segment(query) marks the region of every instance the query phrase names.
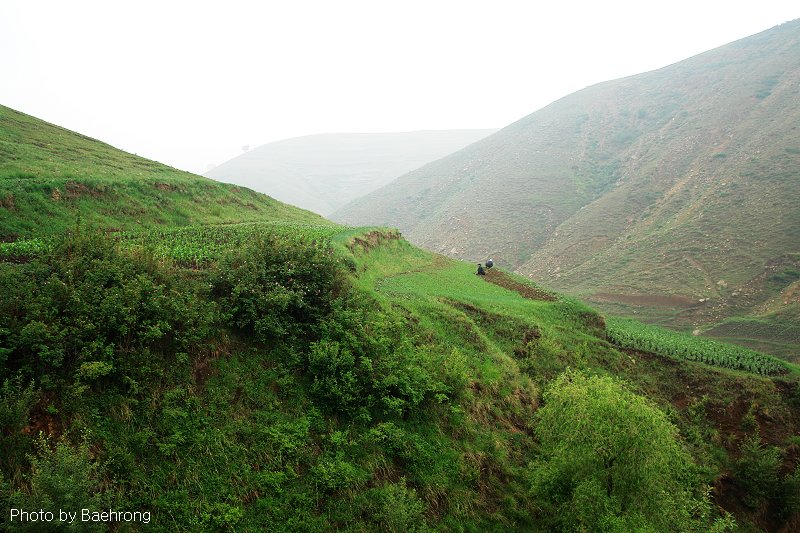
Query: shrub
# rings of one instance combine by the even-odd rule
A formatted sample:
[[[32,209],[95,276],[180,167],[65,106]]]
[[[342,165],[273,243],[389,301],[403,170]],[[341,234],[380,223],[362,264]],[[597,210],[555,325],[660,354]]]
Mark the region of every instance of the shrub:
[[[587,376],[578,372],[568,371],[556,379],[544,394],[544,406],[537,413],[536,435],[540,439],[542,456],[533,466],[531,473],[532,492],[545,506],[545,520],[552,521],[551,526],[562,530],[607,531],[705,531],[709,527],[707,498],[698,492],[690,458],[677,442],[677,430],[660,410],[645,399],[627,390],[623,384],[607,377]],[[699,515],[707,519],[697,519],[698,509],[703,510]]]
[[[781,464],[781,454],[779,449],[775,447],[767,447],[762,444],[760,434],[756,426],[755,431],[743,439],[740,449],[741,455],[735,466],[736,479],[745,492],[744,501],[750,507],[755,508],[776,495],[779,483],[778,474]]]
[[[101,466],[91,460],[88,443],[84,442],[76,447],[71,446],[64,438],[53,444],[42,436],[37,442],[38,453],[33,457],[28,490],[13,490],[8,498],[11,507],[22,509],[41,509],[55,511],[57,515],[59,509],[74,511],[84,509],[98,511],[112,507],[114,495],[103,486],[102,481],[104,474]],[[105,524],[92,524],[76,520],[73,524],[59,523],[63,531],[102,531],[106,529]],[[42,531],[42,523],[14,523],[12,530],[23,531]]]
[[[429,531],[424,515],[425,505],[418,499],[415,489],[406,487],[406,480],[402,477],[399,482],[367,490],[360,498],[361,513],[371,522],[372,530],[396,533]]]
[[[171,361],[164,356],[186,350],[199,339],[208,338],[214,317],[213,307],[201,300],[190,287],[146,256],[124,254],[110,238],[94,233],[72,233],[57,242],[52,251],[17,269],[0,269],[0,285],[4,290],[0,303],[0,343],[5,349],[7,361],[0,371],[0,378],[17,373],[25,379],[36,379],[45,389],[74,384],[79,392],[91,386],[99,390],[147,380],[154,373],[160,375],[169,369]]]
[[[3,452],[0,456],[0,472],[9,472],[12,476],[17,469],[21,468],[25,460],[25,454],[29,451],[31,439],[21,432],[28,423],[30,411],[37,399],[37,393],[32,384],[24,387],[19,380],[5,380],[0,389],[0,448]]]
[[[329,246],[301,239],[295,240],[269,235],[257,239],[241,249],[230,252],[221,261],[215,272],[213,282],[213,292],[227,311],[225,317],[229,324],[255,336],[258,341],[267,343],[279,340],[288,341],[298,338],[315,339],[318,322],[329,313],[335,294],[339,277],[337,264]]]

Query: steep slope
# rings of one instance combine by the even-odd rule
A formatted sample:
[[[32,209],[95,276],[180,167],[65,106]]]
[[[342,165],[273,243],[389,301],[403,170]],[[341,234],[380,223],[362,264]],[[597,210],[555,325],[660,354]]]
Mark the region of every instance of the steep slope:
[[[386,224],[400,228],[413,242],[450,255],[478,261],[489,257],[558,289],[585,296],[600,293],[597,301],[624,303],[632,296],[654,297],[665,310],[661,319],[670,320],[676,309],[689,311],[682,316],[682,325],[706,323],[737,314],[752,313],[795,281],[796,262],[790,254],[800,252],[800,89],[800,19],[659,70],[593,86],[566,97],[458,153],[417,170],[333,214],[332,219],[352,224]],[[787,283],[769,285],[757,281],[783,274]]]
[[[185,225],[197,223],[222,223],[276,220],[316,223],[326,223],[320,216],[281,203],[260,193],[232,185],[223,184],[127,153],[100,142],[0,105],[0,240],[59,232],[77,220],[111,229],[129,229],[161,225]]]
[[[270,195],[284,202],[325,215],[353,200],[428,162],[441,158],[487,136],[496,130],[467,130],[420,131],[396,133],[343,133],[314,135],[288,139],[263,145],[222,164],[204,174],[208,177],[248,187]]]

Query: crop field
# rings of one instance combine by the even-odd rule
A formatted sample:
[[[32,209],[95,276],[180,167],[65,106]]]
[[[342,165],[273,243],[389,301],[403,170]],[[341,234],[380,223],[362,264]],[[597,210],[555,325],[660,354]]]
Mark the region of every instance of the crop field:
[[[322,243],[328,242],[333,235],[342,230],[337,226],[290,223],[271,222],[267,223],[247,223],[241,224],[192,226],[174,229],[154,229],[149,231],[124,233],[119,237],[124,247],[140,247],[148,249],[158,258],[168,258],[183,266],[202,267],[220,258],[225,251],[242,246],[254,239],[276,237],[286,240]]]
[[[155,228],[141,231],[121,232],[115,235],[124,249],[146,249],[158,259],[169,259],[181,266],[201,268],[220,258],[225,251],[242,246],[246,243],[259,238],[279,237],[285,240],[301,240],[307,242],[326,242],[343,228],[332,225],[318,225],[299,223],[276,222],[217,225],[197,225],[175,228]],[[0,243],[0,260],[24,260],[48,251],[53,245],[54,241],[49,238],[34,238]]]
[[[641,323],[633,320],[621,318],[607,318],[607,333],[609,340],[622,347],[660,354],[675,358],[701,362],[705,364],[750,372],[765,376],[784,374],[790,371],[786,363],[776,358],[739,346],[693,336]]]

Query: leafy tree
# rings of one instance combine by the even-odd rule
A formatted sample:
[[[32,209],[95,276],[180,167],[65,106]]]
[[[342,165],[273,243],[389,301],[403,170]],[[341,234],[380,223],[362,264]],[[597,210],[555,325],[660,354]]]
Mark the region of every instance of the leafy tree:
[[[541,459],[533,464],[531,475],[533,493],[543,504],[542,518],[553,522],[551,527],[574,531],[710,531],[708,497],[698,489],[690,458],[677,441],[677,430],[660,410],[645,399],[631,392],[621,383],[608,377],[588,376],[579,372],[567,371],[555,380],[544,395],[545,404],[538,412],[536,433],[541,445]],[[716,522],[717,530],[724,530],[732,520]]]

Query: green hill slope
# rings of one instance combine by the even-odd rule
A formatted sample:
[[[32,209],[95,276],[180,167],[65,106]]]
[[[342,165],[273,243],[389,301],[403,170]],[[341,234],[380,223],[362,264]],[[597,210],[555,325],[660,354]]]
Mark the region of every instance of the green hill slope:
[[[223,184],[126,153],[107,145],[0,105],[0,239],[5,240],[60,232],[80,218],[83,222],[113,230],[170,225],[278,220],[317,223],[325,223],[320,216],[280,203],[260,193],[231,185]]]
[[[204,174],[208,177],[245,186],[270,195],[284,202],[327,215],[339,207],[384,185],[396,178],[426,163],[443,157],[487,136],[497,130],[443,130],[394,133],[346,133],[314,135],[283,140],[258,147],[216,167]]]
[[[651,335],[647,353],[609,344],[602,318],[581,303],[542,291],[520,278],[494,270],[480,279],[471,265],[417,249],[390,230],[330,230],[325,236],[302,226],[278,236],[265,224],[263,233],[250,233],[244,243],[208,234],[209,241],[224,244],[220,254],[198,269],[148,259],[167,242],[179,245],[183,230],[165,231],[129,247],[106,236],[72,235],[50,252],[22,264],[0,264],[0,352],[6,362],[0,370],[0,442],[6,452],[0,460],[0,483],[9,506],[22,509],[56,508],[119,509],[150,513],[131,523],[133,530],[165,531],[430,530],[594,530],[611,519],[629,529],[649,525],[658,530],[707,531],[720,514],[703,495],[705,485],[714,486],[713,501],[734,514],[741,525],[775,531],[798,518],[791,502],[797,457],[789,452],[773,473],[775,450],[790,450],[798,427],[796,376],[768,378],[655,353],[666,346]],[[764,475],[750,474],[737,457],[756,434],[761,447],[743,458],[762,461]],[[547,445],[550,426],[562,436],[567,463]],[[596,448],[602,445],[620,466],[606,470]],[[590,493],[601,510],[582,499],[597,480],[602,479],[602,491]],[[669,499],[642,496],[669,493]]]
[[[402,229],[412,241],[445,254],[472,260],[492,258],[552,287],[587,297],[597,294],[596,302],[612,310],[632,313],[632,297],[649,317],[686,327],[713,323],[731,315],[758,315],[769,300],[778,307],[797,305],[797,292],[791,290],[800,246],[800,138],[797,87],[800,82],[800,21],[794,21],[653,72],[595,85],[561,99],[468,148],[411,173],[334,214],[332,219],[353,224],[388,224]],[[777,296],[788,291],[789,297],[778,301]]]
[[[14,195],[11,219],[48,244],[7,261],[0,257],[0,502],[4,508],[0,529],[14,531],[54,529],[62,511],[77,514],[70,528],[81,531],[595,531],[613,525],[618,531],[731,531],[734,520],[746,530],[788,531],[798,523],[800,368],[765,355],[624,320],[608,321],[584,304],[533,285],[526,278],[495,269],[476,277],[473,265],[416,248],[391,229],[344,228],[263,197],[140,160],[91,141],[79,156],[74,134],[26,118],[36,131],[49,131],[50,146],[23,141],[3,144],[20,168],[49,170],[29,180],[102,193],[93,205],[79,195],[59,210],[21,210]],[[232,205],[225,222],[244,221],[251,212],[262,221],[220,224],[214,215],[188,227],[169,222],[203,189],[250,195],[272,209]],[[128,217],[108,218],[94,208],[121,213],[144,197],[154,200],[141,224]],[[70,168],[99,169],[62,177],[49,177]],[[183,193],[157,183],[172,183],[189,191]],[[124,231],[107,232],[110,219]],[[23,187],[19,198],[38,198]],[[103,195],[118,185],[125,194]],[[138,166],[152,170],[135,179]]]

